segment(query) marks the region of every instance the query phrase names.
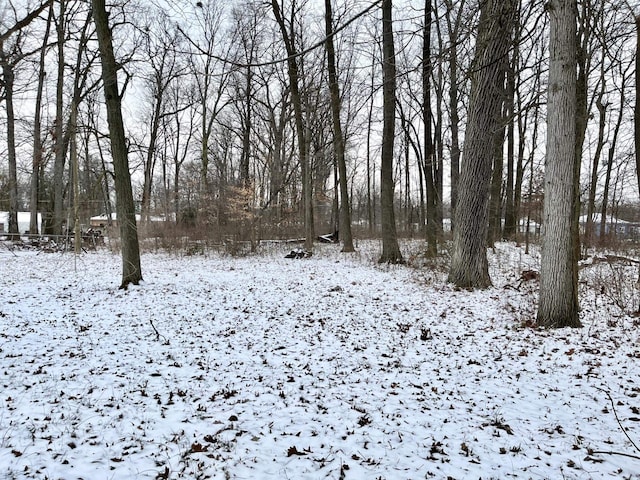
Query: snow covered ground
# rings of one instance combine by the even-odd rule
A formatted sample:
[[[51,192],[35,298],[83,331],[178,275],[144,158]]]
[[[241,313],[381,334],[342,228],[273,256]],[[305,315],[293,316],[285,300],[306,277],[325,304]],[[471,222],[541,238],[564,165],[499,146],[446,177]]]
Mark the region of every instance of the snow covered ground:
[[[537,267],[539,261],[512,245],[500,245],[490,256],[495,287],[484,291],[460,291],[447,284],[442,267],[377,266],[378,243],[362,243],[356,255],[340,254],[338,245],[319,246],[312,259],[284,259],[285,248],[272,247],[260,255],[237,258],[222,255],[180,256],[149,252],[142,257],[144,284],[120,291],[120,257],[104,251],[80,255],[0,250],[0,479],[346,479],[640,479],[640,433],[640,323],[613,303],[636,298],[613,287],[625,276],[612,268],[585,267],[581,287],[584,329],[547,331],[530,327],[535,317],[535,280],[514,290],[520,271]]]

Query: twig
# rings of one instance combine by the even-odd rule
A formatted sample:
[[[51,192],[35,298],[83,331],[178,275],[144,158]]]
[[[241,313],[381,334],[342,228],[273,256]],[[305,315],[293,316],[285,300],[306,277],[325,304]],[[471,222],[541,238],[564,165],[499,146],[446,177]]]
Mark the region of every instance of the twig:
[[[164,343],[168,345],[169,343],[169,341],[162,335],[159,332],[153,323],[153,322],[150,318],[149,321],[152,327],[156,334],[158,342],[159,341],[161,336],[164,339]]]
[[[640,460],[640,456],[635,455],[621,452],[607,451],[591,451],[588,453],[593,454],[598,454],[617,455],[627,457]]]
[[[628,439],[634,448],[640,453],[640,449],[631,438],[622,424],[618,416],[614,401],[613,400],[610,393],[606,390],[599,387],[595,386],[595,388],[605,393],[608,397],[610,401],[614,415],[620,428]],[[637,458],[636,456],[632,458]]]

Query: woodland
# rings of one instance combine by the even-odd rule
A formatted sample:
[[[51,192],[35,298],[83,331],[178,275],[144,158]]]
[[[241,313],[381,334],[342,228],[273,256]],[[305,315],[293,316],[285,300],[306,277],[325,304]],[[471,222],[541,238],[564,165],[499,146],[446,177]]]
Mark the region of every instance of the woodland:
[[[0,0],[0,447],[0,477],[10,479],[374,479],[378,480],[491,478],[640,479],[640,380],[638,210],[640,160],[639,67],[640,5],[626,0],[324,0],[212,1],[115,0]]]
[[[49,0],[45,2],[4,0],[0,3],[1,122],[0,209],[8,211],[7,235],[18,236],[17,211],[31,211],[29,235],[82,235],[94,216],[104,215],[109,236],[120,237],[123,260],[123,287],[141,281],[139,238],[190,238],[212,243],[247,242],[253,249],[264,239],[302,239],[309,254],[319,234],[336,233],[345,252],[354,251],[353,235],[382,238],[381,263],[403,263],[398,235],[424,237],[427,256],[450,255],[449,281],[462,288],[490,287],[486,248],[501,240],[527,241],[543,229],[539,323],[550,326],[578,326],[578,260],[590,248],[610,242],[610,219],[624,214],[633,221],[638,193],[638,117],[635,113],[638,9],[629,1],[555,0],[544,2],[523,0],[347,1],[194,2]]]

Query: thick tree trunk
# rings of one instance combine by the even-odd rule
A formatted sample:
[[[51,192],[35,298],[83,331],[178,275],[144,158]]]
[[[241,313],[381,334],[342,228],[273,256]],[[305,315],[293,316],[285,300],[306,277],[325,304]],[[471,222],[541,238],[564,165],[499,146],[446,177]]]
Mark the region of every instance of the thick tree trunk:
[[[129,167],[125,133],[121,109],[121,99],[118,87],[117,74],[118,67],[114,56],[111,32],[104,0],[92,0],[94,19],[102,63],[102,74],[114,169],[116,197],[116,209],[121,238],[122,262],[123,267],[121,288],[127,288],[129,284],[138,284],[142,279],[138,239],[134,205]]]
[[[404,263],[398,243],[394,207],[394,186],[393,171],[395,126],[396,78],[395,51],[392,24],[392,0],[382,0],[382,22],[383,32],[382,37],[383,59],[383,124],[381,170],[381,219],[383,251],[378,263]]]
[[[335,51],[333,39],[333,19],[331,5],[331,0],[325,0],[325,19],[327,40],[325,43],[327,54],[327,62],[334,138],[333,139],[334,151],[338,168],[339,178],[340,200],[340,227],[339,231],[343,244],[342,252],[354,252],[354,250],[351,228],[351,217],[345,154],[345,145],[340,116],[341,108],[340,92],[338,82],[335,61]]]
[[[454,241],[449,281],[462,288],[485,288],[491,285],[486,249],[487,241],[489,189],[494,148],[494,137],[501,127],[501,110],[504,99],[504,74],[503,61],[507,56],[512,43],[511,39],[515,12],[515,0],[489,0],[481,4],[480,22],[474,61],[467,128],[465,138],[463,164],[460,177],[459,194],[455,215]]]
[[[576,160],[575,149],[577,137],[576,54],[576,0],[551,0],[548,4],[550,19],[550,56],[548,102],[544,209],[540,291],[537,324],[547,327],[579,327],[577,283],[577,263],[574,254],[573,233],[575,165]]]

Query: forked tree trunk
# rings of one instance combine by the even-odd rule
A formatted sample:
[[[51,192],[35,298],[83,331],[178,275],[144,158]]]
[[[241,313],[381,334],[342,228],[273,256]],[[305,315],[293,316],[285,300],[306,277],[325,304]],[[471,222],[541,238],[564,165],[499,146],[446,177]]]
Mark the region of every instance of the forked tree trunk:
[[[501,127],[501,110],[504,99],[504,85],[505,71],[502,64],[512,45],[511,39],[515,12],[515,0],[489,0],[481,3],[481,14],[474,61],[467,128],[465,138],[463,162],[458,190],[459,195],[455,213],[454,243],[450,270],[448,280],[458,286],[465,288],[486,288],[492,284],[488,272],[487,241],[489,190],[491,178],[495,136]]]
[[[575,149],[577,134],[576,116],[577,112],[576,79],[576,0],[551,0],[548,4],[550,19],[550,39],[549,43],[550,59],[549,75],[545,183],[541,275],[537,324],[547,327],[579,327],[577,281],[577,263],[574,255],[573,228]]]
[[[310,252],[313,248],[313,234],[312,185],[310,162],[304,125],[302,101],[299,85],[299,71],[296,48],[294,43],[295,38],[287,29],[281,8],[277,0],[272,0],[271,5],[283,39],[288,57],[287,61],[288,75],[290,83],[291,99],[294,109],[296,133],[299,157],[303,182],[303,200],[304,210],[303,214],[305,235],[305,249]]]
[[[381,219],[383,251],[378,263],[403,263],[402,255],[398,244],[394,208],[394,194],[393,161],[394,157],[396,82],[395,53],[392,24],[392,0],[382,0],[382,20],[383,32],[382,36],[383,58],[383,124],[381,170]]]
[[[114,55],[111,32],[108,21],[108,17],[105,6],[105,0],[92,0],[94,19],[102,63],[102,74],[113,161],[116,196],[116,209],[121,238],[122,270],[122,281],[120,288],[127,288],[129,284],[137,285],[142,279],[138,239],[132,190],[125,133],[121,109],[121,99],[117,79],[117,65]]]

